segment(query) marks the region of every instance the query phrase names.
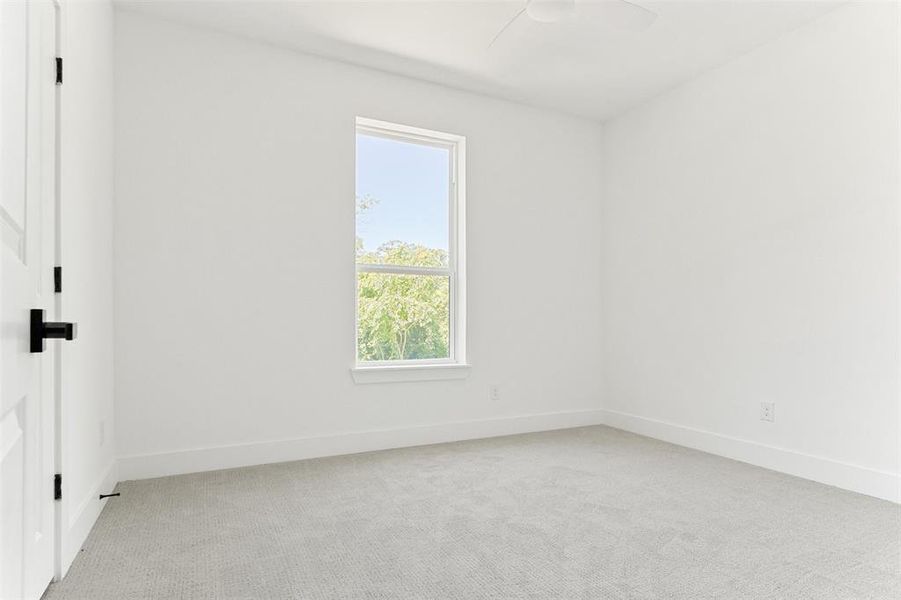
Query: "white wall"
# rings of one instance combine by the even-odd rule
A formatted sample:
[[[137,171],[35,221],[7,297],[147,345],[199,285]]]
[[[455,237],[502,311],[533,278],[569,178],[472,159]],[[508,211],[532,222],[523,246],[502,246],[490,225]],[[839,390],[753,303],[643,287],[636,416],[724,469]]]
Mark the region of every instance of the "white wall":
[[[113,420],[113,272],[112,268],[113,174],[113,11],[109,1],[66,1],[62,14],[62,54],[64,58],[64,82],[61,91],[60,225],[63,274],[62,316],[79,324],[77,341],[59,345],[61,356],[61,468],[63,484],[61,565],[66,572],[102,508],[99,493],[108,491],[116,483]],[[105,431],[101,441],[101,426]]]
[[[883,497],[897,498],[898,443],[899,175],[898,20],[892,3],[847,6],[610,122],[604,126],[602,245],[604,403],[609,423]],[[759,403],[775,402],[776,423],[759,421]]]
[[[606,423],[882,497],[898,499],[898,282],[898,31],[894,7],[869,3],[843,8],[603,125],[575,119],[124,12],[116,12],[116,372],[117,438],[123,479],[594,422]],[[353,119],[358,115],[468,135],[469,156],[470,377],[463,381],[354,386],[348,371],[353,356]],[[776,423],[759,421],[761,401],[776,402]],[[501,401],[487,400],[490,383],[501,384]]]
[[[123,479],[332,453],[595,422],[599,405],[598,130],[594,123],[291,52],[244,40],[119,11],[116,16],[116,357],[117,439]],[[349,372],[354,352],[354,119],[357,115],[466,135],[468,154],[469,377],[466,381],[354,385]],[[501,385],[501,400],[489,401],[488,385]]]

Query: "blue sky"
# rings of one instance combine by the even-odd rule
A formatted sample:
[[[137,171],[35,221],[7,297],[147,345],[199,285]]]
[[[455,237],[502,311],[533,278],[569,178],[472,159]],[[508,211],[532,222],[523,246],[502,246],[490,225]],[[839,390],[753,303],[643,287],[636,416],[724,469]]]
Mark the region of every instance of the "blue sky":
[[[371,196],[378,202],[357,218],[357,235],[362,238],[365,250],[373,250],[386,241],[397,240],[409,243],[417,243],[433,248],[448,249],[449,150],[445,149],[361,134],[356,135],[356,196]]]

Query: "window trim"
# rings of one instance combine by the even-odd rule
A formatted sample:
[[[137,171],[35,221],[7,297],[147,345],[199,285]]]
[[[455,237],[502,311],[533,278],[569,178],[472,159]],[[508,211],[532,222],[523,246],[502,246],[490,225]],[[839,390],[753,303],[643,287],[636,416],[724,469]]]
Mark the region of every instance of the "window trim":
[[[457,379],[467,376],[469,367],[466,358],[466,311],[465,196],[465,136],[361,117],[357,117],[355,123],[355,136],[360,133],[404,142],[441,147],[449,150],[449,207],[448,268],[373,264],[358,265],[354,257],[354,326],[352,375],[357,383],[396,381],[418,381],[440,379]],[[358,355],[358,298],[357,275],[362,272],[378,272],[396,274],[447,276],[449,288],[449,323],[448,358],[380,361],[360,361]]]

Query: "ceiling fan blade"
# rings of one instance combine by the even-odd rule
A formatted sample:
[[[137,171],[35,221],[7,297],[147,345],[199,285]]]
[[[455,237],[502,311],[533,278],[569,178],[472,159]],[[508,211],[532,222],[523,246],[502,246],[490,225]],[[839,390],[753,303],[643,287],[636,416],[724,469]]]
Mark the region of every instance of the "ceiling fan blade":
[[[528,15],[532,20],[543,23],[555,23],[561,21],[575,12],[576,6],[576,0],[529,0],[526,7],[526,11]]]
[[[634,31],[644,31],[654,23],[658,16],[655,12],[627,0],[607,0],[591,6],[599,12],[606,23],[613,28]]]
[[[521,16],[525,13],[528,6],[528,2],[501,28],[488,45],[489,49],[510,26]]]

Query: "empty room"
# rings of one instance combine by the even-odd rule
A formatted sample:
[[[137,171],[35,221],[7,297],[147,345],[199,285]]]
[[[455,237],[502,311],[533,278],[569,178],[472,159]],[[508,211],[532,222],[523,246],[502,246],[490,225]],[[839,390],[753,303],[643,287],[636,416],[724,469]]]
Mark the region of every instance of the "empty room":
[[[319,599],[898,600],[901,595],[901,4],[891,0],[0,0],[0,600],[314,600]]]

